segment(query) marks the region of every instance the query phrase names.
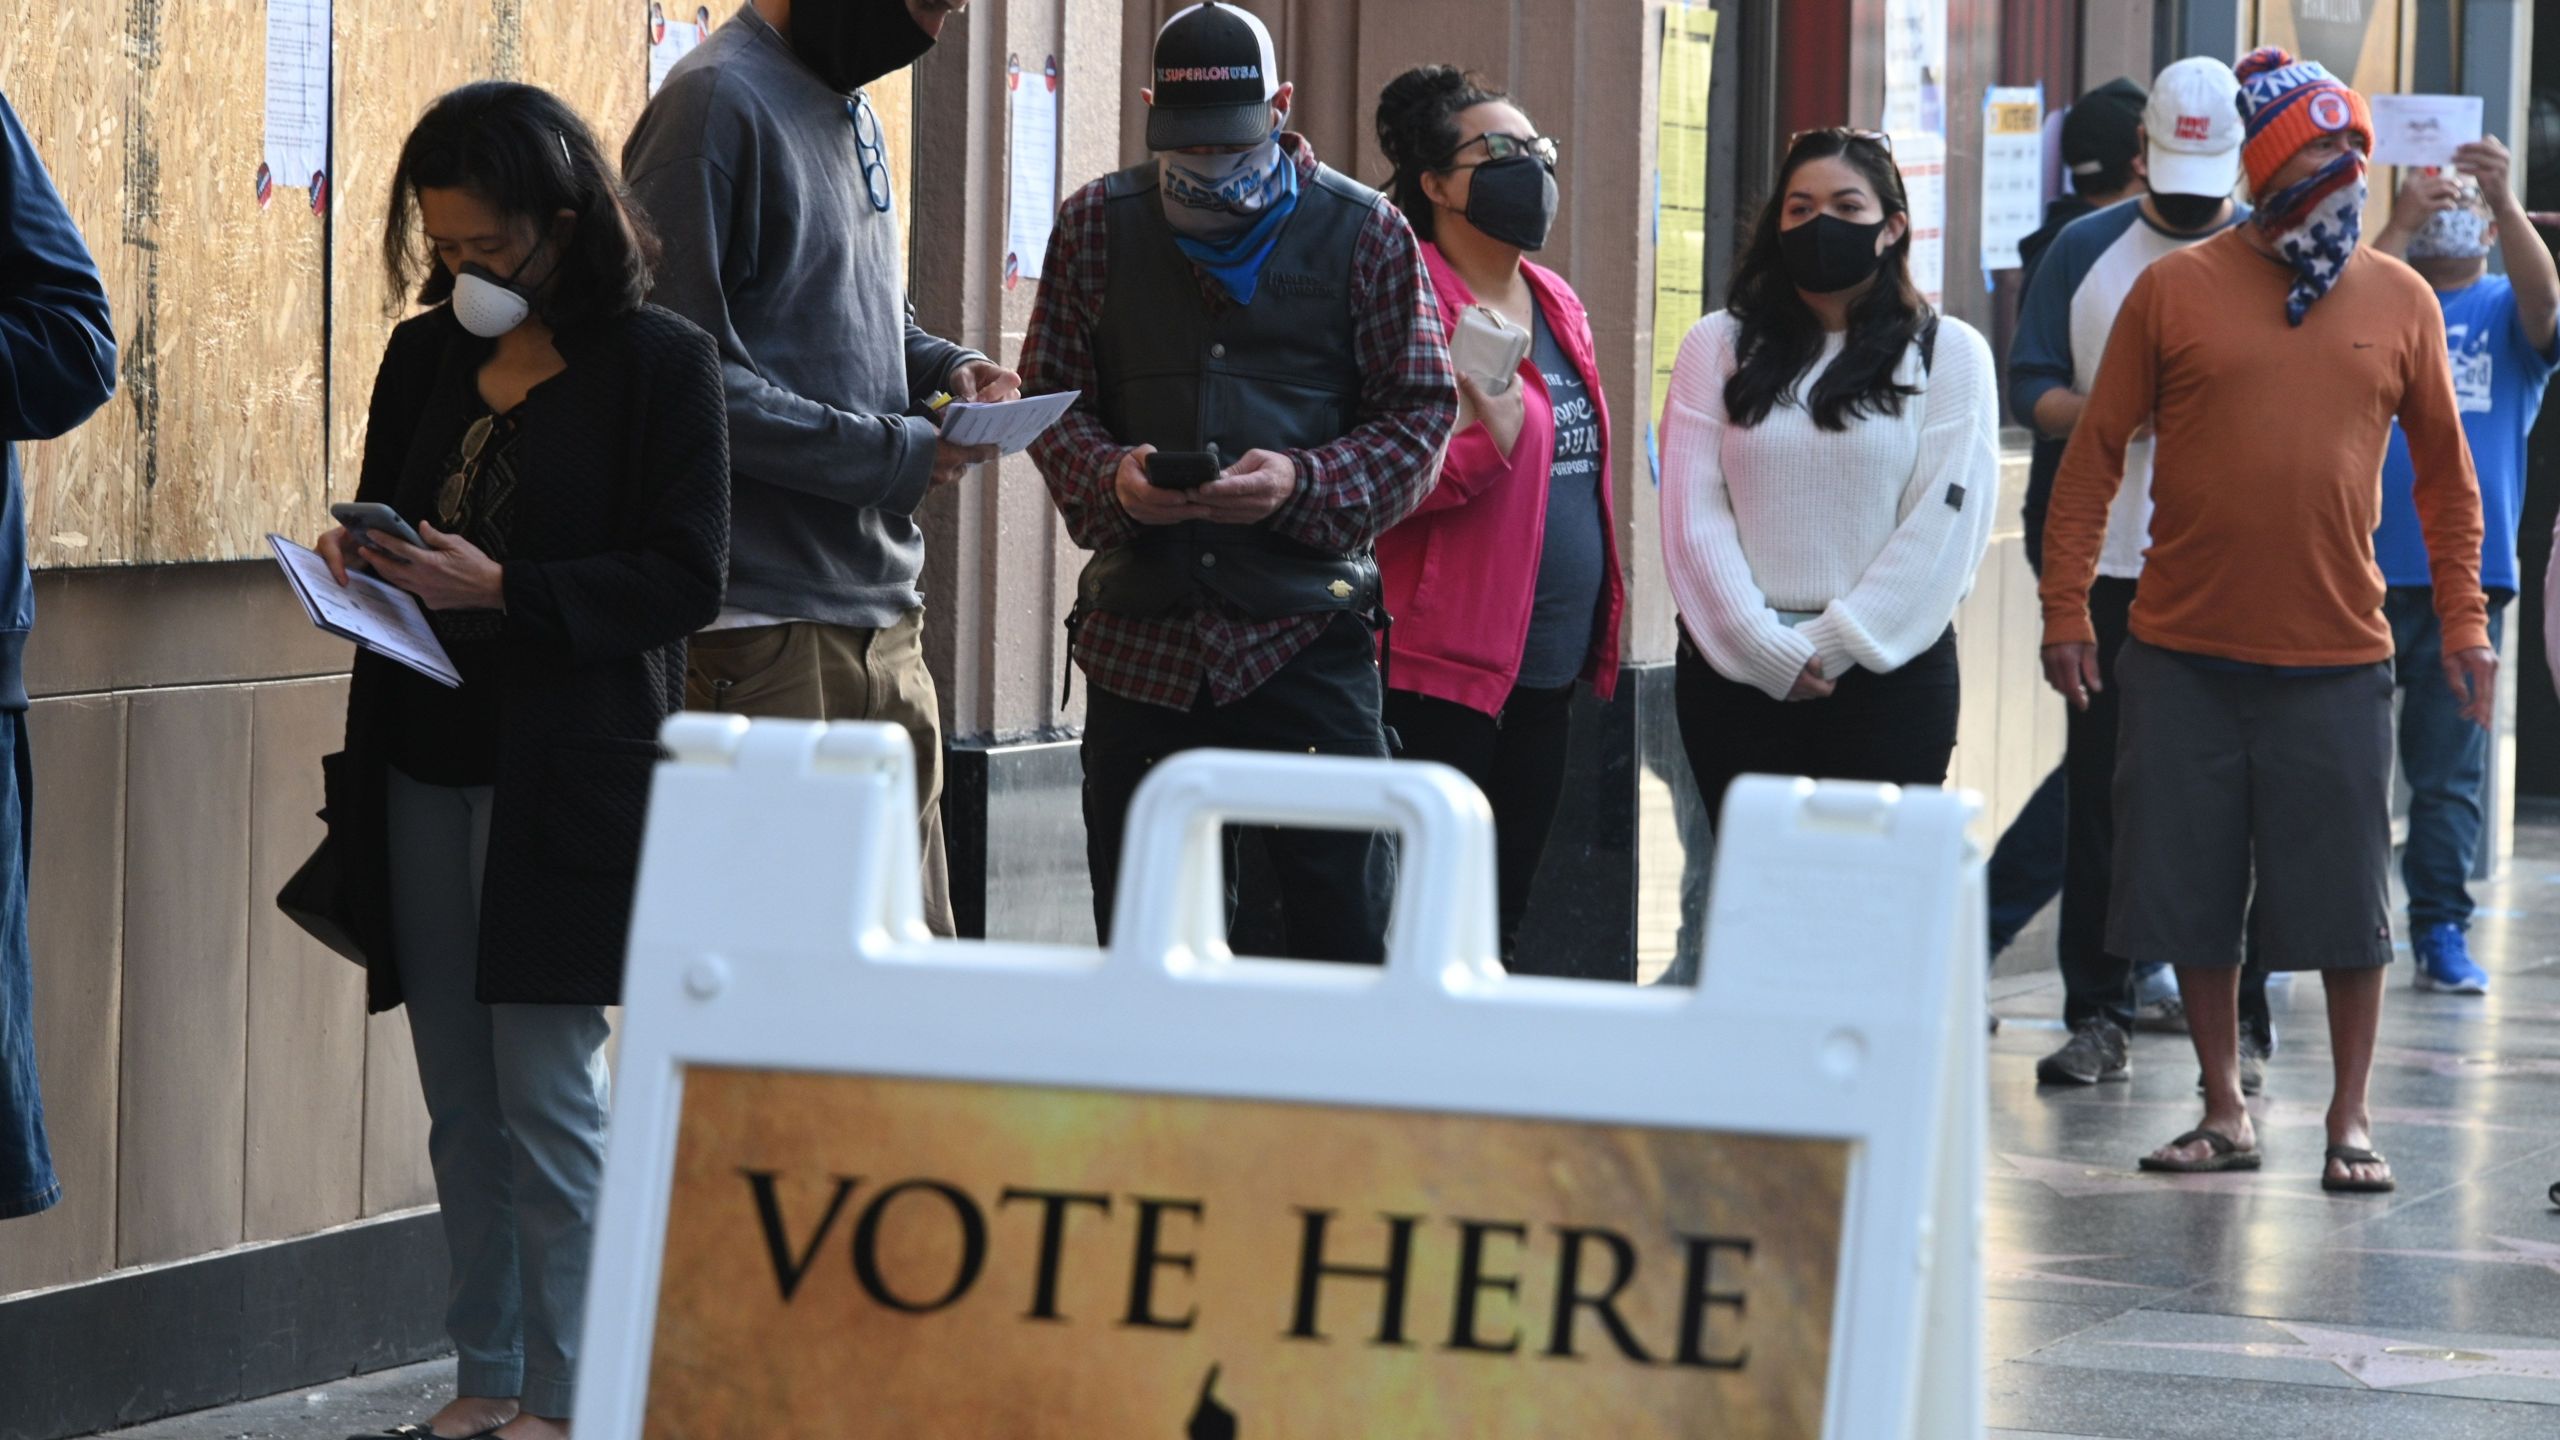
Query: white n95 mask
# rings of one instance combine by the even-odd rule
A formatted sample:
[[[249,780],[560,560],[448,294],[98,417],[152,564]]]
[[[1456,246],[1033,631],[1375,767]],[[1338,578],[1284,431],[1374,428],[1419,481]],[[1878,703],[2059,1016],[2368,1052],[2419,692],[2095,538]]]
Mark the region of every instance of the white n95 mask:
[[[507,280],[502,280],[477,263],[466,263],[456,272],[451,299],[454,316],[466,331],[482,339],[496,339],[520,327],[531,316],[531,299]]]

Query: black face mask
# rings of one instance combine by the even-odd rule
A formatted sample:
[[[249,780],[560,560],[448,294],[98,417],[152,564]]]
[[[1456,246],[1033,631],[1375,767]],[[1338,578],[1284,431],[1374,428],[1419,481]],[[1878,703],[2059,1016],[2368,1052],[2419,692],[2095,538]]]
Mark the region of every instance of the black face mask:
[[[1780,252],[1789,278],[1798,289],[1807,293],[1826,294],[1851,289],[1879,272],[1883,258],[1874,247],[1888,220],[1860,224],[1822,213],[1810,221],[1779,233]]]
[[[1531,253],[1543,249],[1559,206],[1559,189],[1553,171],[1535,156],[1521,155],[1476,166],[1463,218],[1489,238]]]
[[[915,62],[931,50],[936,40],[918,24],[904,0],[798,0],[791,13],[789,42],[793,52],[832,90],[845,95]]]
[[[2224,197],[2175,194],[2153,192],[2149,197],[2159,219],[2170,229],[2187,232],[2199,230],[2213,223],[2219,216],[2226,201]]]

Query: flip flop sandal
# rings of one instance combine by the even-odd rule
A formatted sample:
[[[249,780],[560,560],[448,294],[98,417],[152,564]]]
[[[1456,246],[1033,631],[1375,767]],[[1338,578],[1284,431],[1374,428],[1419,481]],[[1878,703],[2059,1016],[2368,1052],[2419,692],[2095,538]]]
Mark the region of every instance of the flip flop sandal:
[[[347,1436],[347,1440],[494,1440],[503,1426],[491,1428],[468,1436],[456,1437],[444,1437],[433,1431],[430,1426],[421,1424],[403,1424],[383,1430]]]
[[[2396,1178],[2387,1175],[2378,1180],[2338,1179],[2331,1176],[2324,1165],[2321,1183],[2324,1191],[2335,1193],[2387,1193],[2396,1190]],[[2352,1165],[2389,1165],[2385,1157],[2372,1150],[2340,1145],[2329,1145],[2325,1152],[2325,1159]]]
[[[2253,1171],[2262,1168],[2262,1155],[2255,1147],[2243,1148],[2226,1135],[2199,1127],[2177,1137],[2166,1148],[2182,1147],[2202,1140],[2212,1152],[2202,1159],[2188,1161],[2164,1159],[2156,1155],[2145,1155],[2139,1162],[2139,1168],[2145,1171],[2175,1173],[2216,1173],[2230,1171]]]
[[[2554,1207],[2560,1207],[2560,1182],[2554,1182],[2547,1195]]]

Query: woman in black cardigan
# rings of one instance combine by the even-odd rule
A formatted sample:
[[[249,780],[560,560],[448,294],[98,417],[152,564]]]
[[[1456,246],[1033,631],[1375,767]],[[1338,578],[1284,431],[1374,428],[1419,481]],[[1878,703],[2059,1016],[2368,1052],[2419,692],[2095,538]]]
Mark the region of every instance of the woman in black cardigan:
[[[726,412],[713,341],[682,318],[643,304],[651,242],[590,130],[556,98],[526,85],[485,83],[454,91],[430,107],[401,152],[383,246],[395,289],[434,307],[395,329],[374,388],[358,500],[387,503],[414,526],[422,546],[378,530],[332,532],[317,545],[336,571],[359,565],[419,597],[465,680],[454,690],[369,653],[356,659],[345,751],[328,759],[328,807],[377,1011],[406,1002],[431,1122],[430,1147],[454,1273],[448,1325],[460,1355],[457,1396],[430,1424],[436,1434],[534,1440],[567,1433],[606,1112],[604,1007],[616,1002],[658,725],[683,701],[686,637],[718,613],[729,522]]]

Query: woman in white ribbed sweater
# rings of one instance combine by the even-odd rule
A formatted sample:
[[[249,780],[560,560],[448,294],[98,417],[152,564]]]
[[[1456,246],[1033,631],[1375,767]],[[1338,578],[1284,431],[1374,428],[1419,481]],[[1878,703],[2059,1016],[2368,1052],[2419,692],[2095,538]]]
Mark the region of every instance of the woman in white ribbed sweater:
[[[1711,815],[1738,774],[1769,773],[1931,785],[1943,783],[1956,737],[1960,685],[1952,621],[1987,546],[1998,480],[1996,381],[1991,353],[1975,329],[1934,313],[1909,279],[1910,221],[1902,178],[1884,136],[1833,128],[1797,136],[1732,282],[1727,307],[1692,328],[1674,368],[1662,426],[1662,535],[1671,588],[1683,624],[1676,697],[1684,744]]]

